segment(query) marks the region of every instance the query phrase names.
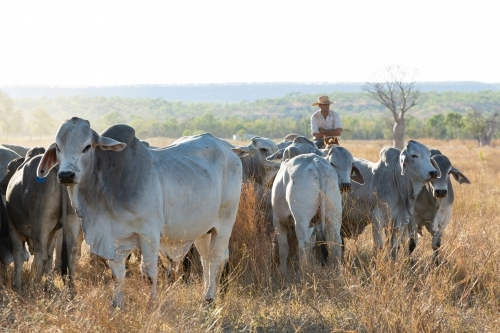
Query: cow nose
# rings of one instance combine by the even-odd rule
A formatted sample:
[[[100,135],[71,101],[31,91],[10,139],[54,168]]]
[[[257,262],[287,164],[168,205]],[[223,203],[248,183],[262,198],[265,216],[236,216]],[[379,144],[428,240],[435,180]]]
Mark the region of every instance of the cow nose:
[[[340,189],[342,193],[347,192],[351,190],[351,184],[349,183],[342,183]]]
[[[435,190],[434,192],[434,196],[438,198],[441,198],[446,197],[447,193],[447,190],[443,189],[439,190]]]
[[[435,169],[434,171],[430,171],[429,174],[431,179],[436,179],[438,174],[438,173]]]
[[[70,184],[74,182],[75,174],[74,172],[70,171],[60,171],[58,174],[58,178],[60,183],[66,184]]]

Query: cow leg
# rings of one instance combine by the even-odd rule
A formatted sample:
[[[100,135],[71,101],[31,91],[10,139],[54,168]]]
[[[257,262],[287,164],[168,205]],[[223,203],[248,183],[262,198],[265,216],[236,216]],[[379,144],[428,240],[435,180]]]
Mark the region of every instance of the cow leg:
[[[289,253],[288,234],[287,229],[283,228],[280,222],[272,222],[275,226],[278,243],[279,255],[279,268],[282,275],[286,277],[286,265]]]
[[[120,308],[123,309],[124,303],[124,294],[123,287],[125,272],[125,259],[119,260],[121,261],[116,261],[108,260],[108,264],[112,272],[113,276],[115,280],[114,289],[113,301],[112,306],[116,308]]]
[[[398,258],[399,250],[400,245],[401,231],[399,227],[395,227],[392,231],[391,238],[391,252],[392,258],[394,262],[397,262]]]
[[[418,235],[418,226],[419,222],[416,218],[412,217],[408,226],[407,227],[408,231],[409,245],[408,247],[410,256],[412,254],[417,245],[419,240]]]
[[[335,267],[339,267],[342,259],[342,240],[341,235],[342,213],[341,198],[337,201],[329,202],[327,205],[327,218],[325,222],[326,226],[326,238],[328,247],[328,251],[332,259],[329,259],[329,264]],[[333,193],[330,197],[331,198],[335,197]]]
[[[48,256],[47,263],[45,267],[45,274],[48,275],[50,274],[52,270],[56,271],[60,270],[61,266],[61,262],[62,236],[62,229],[58,229],[55,233],[51,243],[48,250]],[[55,251],[55,261],[54,258],[54,249]]]
[[[158,272],[158,263],[159,247],[160,241],[159,236],[150,235],[148,236],[140,236],[140,244],[142,256],[141,269],[143,275],[147,275],[148,280],[151,284],[150,296],[152,300],[156,300],[156,292]]]
[[[441,243],[442,231],[440,230],[434,233],[433,232],[432,245],[432,249],[434,250],[433,257],[434,264],[437,266],[439,266],[440,262],[439,257],[439,248],[441,247]]]
[[[67,262],[69,273],[69,287],[74,290],[74,281],[75,269],[78,257],[80,250],[80,241],[82,232],[81,227],[81,222],[76,213],[71,214],[67,213],[66,224],[68,225],[63,225],[64,238],[66,249],[61,249],[66,251],[67,257]]]
[[[49,249],[54,235],[54,231],[50,231],[43,228],[38,235],[32,239],[34,248],[34,259],[33,261],[34,265],[34,269],[32,267],[32,271],[34,270],[34,277],[33,281],[36,285],[40,282],[44,273],[48,258],[48,249]],[[45,223],[42,221],[38,221],[38,223]]]
[[[384,226],[384,215],[381,210],[380,208],[376,207],[371,213],[372,229],[374,246],[376,251],[378,250],[382,250],[384,245],[384,239],[385,235]]]
[[[13,249],[14,265],[14,271],[12,285],[13,288],[16,289],[20,288],[21,284],[21,278],[22,266],[24,262],[25,252],[24,243],[19,234],[10,221],[9,222],[9,235],[11,239]]]
[[[307,269],[309,262],[310,251],[312,247],[311,241],[312,233],[314,230],[314,228],[309,228],[310,220],[303,216],[297,216],[297,213],[294,217],[296,218],[295,230],[297,238],[298,244],[297,248],[298,252],[299,269],[297,272],[297,278],[298,283],[301,279],[303,271]]]
[[[2,287],[6,285],[6,284],[3,277],[6,276],[6,271],[7,273],[6,267],[7,266],[0,262],[0,287]]]
[[[211,238],[211,234],[205,234],[197,239],[195,242],[195,246],[198,251],[200,255],[200,260],[202,264],[203,272],[203,277],[204,293],[208,290],[210,275],[209,267],[209,263],[207,259],[208,255],[210,238]]]
[[[213,301],[215,297],[217,289],[217,283],[224,267],[229,257],[229,250],[228,245],[231,232],[231,228],[226,225],[225,228],[219,229],[212,229],[210,233],[202,236],[195,243],[200,255],[203,266],[204,284],[204,289],[205,301],[209,303]]]

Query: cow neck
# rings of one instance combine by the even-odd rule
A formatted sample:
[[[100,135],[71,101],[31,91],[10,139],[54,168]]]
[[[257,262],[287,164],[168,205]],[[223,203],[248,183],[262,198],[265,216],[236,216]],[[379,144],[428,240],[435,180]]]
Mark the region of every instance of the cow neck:
[[[396,167],[393,169],[394,173],[394,177],[399,197],[403,201],[404,217],[404,223],[408,223],[410,218],[412,217],[417,196],[424,184],[423,182],[412,180],[408,171],[403,175],[401,175],[401,167],[399,161],[395,161]]]

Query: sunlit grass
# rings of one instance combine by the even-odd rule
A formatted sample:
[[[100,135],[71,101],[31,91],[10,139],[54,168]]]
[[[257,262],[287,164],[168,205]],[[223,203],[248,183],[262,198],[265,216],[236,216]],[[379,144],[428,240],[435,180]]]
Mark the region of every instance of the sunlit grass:
[[[70,295],[59,276],[55,277],[56,290],[50,295],[41,288],[27,288],[28,267],[23,268],[23,288],[18,293],[5,288],[0,291],[0,330],[27,332],[39,331],[182,332],[344,332],[350,330],[360,332],[500,332],[500,251],[497,244],[500,239],[500,149],[493,147],[477,147],[474,141],[421,141],[429,147],[439,149],[449,157],[453,164],[471,180],[472,185],[460,185],[452,179],[455,192],[455,203],[452,219],[445,233],[441,253],[444,262],[437,269],[432,262],[431,237],[426,231],[413,255],[413,266],[403,256],[397,264],[392,262],[387,253],[373,257],[370,227],[356,240],[347,240],[346,264],[337,273],[330,267],[311,266],[300,284],[280,277],[273,257],[272,236],[265,233],[265,223],[253,212],[258,200],[250,187],[244,187],[240,208],[230,244],[230,265],[232,269],[227,292],[210,307],[203,305],[201,269],[198,263],[188,283],[169,280],[164,273],[160,275],[157,301],[149,301],[149,285],[140,278],[138,261],[131,262],[131,273],[125,283],[125,309],[117,310],[111,309],[112,281],[110,271],[92,262],[85,248],[78,264],[76,280],[77,296]],[[376,161],[381,147],[390,145],[390,141],[340,141],[354,156]],[[167,146],[171,141],[148,138],[151,145]],[[8,267],[9,276],[14,268]]]

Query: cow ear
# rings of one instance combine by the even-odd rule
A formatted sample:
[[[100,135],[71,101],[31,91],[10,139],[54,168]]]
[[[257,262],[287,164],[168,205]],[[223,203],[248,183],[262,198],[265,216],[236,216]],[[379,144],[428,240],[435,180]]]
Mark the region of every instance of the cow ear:
[[[283,158],[283,156],[285,149],[281,149],[274,153],[274,154],[267,157],[266,158],[267,161],[270,161],[279,160]]]
[[[353,181],[361,185],[365,184],[364,183],[364,178],[362,174],[359,169],[354,165],[356,164],[352,164],[351,175],[350,177],[352,181]]]
[[[234,148],[229,148],[240,157],[243,157],[249,154],[250,152],[250,151],[249,147],[241,146],[242,147],[238,146]]]
[[[400,163],[401,171],[401,175],[404,175],[406,166],[406,151],[403,151],[400,155]]]
[[[437,171],[438,175],[437,174],[437,178],[440,178],[441,176],[441,171],[436,161],[435,161],[431,156],[430,161],[433,166]]]
[[[39,163],[37,170],[37,177],[41,178],[45,178],[49,173],[52,168],[58,164],[56,153],[56,143],[52,143],[42,156],[42,158]]]
[[[126,148],[127,144],[118,141],[107,137],[101,136],[99,136],[98,141],[96,145],[102,149],[100,150],[108,150],[117,151],[115,152],[121,151]]]
[[[457,181],[461,184],[471,184],[470,180],[462,173],[457,169],[453,167],[452,166],[452,170],[449,172],[452,174],[456,181]]]

